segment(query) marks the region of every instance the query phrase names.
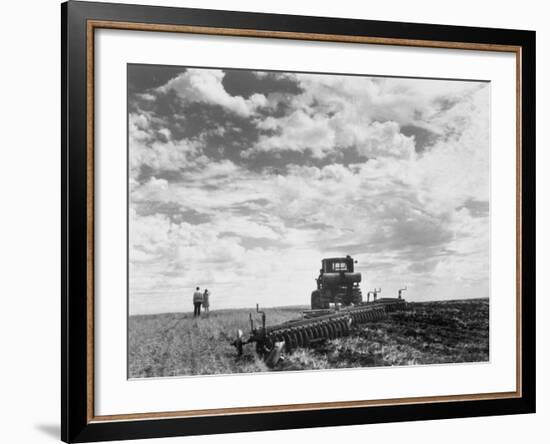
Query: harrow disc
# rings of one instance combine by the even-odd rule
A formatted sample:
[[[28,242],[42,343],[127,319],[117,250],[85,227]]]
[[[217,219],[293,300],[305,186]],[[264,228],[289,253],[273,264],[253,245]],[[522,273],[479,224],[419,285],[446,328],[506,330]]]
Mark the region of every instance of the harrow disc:
[[[336,321],[333,325],[336,333],[336,337],[341,337],[342,335],[342,330],[341,323],[338,321]]]
[[[292,349],[294,349],[298,347],[298,332],[295,330],[291,330],[290,335],[290,345]]]
[[[310,343],[312,338],[313,338],[313,335],[310,327],[306,326],[304,329],[304,333],[306,340],[306,344],[308,344]]]
[[[313,328],[314,328],[314,337],[315,339],[319,339],[322,338],[322,330],[320,325],[316,324],[315,324]]]
[[[285,349],[287,352],[291,352],[292,350],[292,345],[289,334],[286,332],[284,333],[283,334],[283,339],[285,343]]]
[[[302,328],[299,328],[296,333],[298,344],[299,347],[302,347],[306,345],[305,337],[304,336],[304,332]]]
[[[303,345],[304,346],[308,346],[309,342],[308,329],[303,327],[301,330],[301,334]]]
[[[333,322],[329,322],[328,326],[329,334],[329,338],[332,339],[336,338],[336,332],[335,327]]]

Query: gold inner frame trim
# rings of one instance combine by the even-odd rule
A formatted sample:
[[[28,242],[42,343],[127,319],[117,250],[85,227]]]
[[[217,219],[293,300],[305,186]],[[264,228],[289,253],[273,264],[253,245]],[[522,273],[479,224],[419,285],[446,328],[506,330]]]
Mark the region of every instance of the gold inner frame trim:
[[[124,22],[118,21],[87,20],[87,199],[87,413],[87,423],[136,420],[251,414],[344,408],[352,408],[397,405],[519,398],[522,394],[522,313],[521,268],[522,246],[521,232],[522,226],[521,201],[522,197],[521,183],[522,173],[522,136],[521,132],[522,114],[521,102],[522,94],[522,50],[521,46],[463,42],[457,42],[324,34],[243,29]],[[150,412],[95,416],[94,411],[94,278],[94,40],[94,30],[99,28],[138,31],[164,32],[243,37],[270,38],[345,43],[350,43],[450,49],[514,53],[516,57],[516,390],[512,392],[487,393],[441,396],[432,396],[368,400],[239,407],[161,412]]]

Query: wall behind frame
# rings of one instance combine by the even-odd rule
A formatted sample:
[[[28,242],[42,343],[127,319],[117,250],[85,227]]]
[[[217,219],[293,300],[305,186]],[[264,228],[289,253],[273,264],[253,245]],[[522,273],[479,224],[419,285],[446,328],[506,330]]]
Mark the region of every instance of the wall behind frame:
[[[0,29],[2,45],[1,87],[2,171],[0,178],[1,213],[0,226],[0,292],[3,304],[0,314],[0,333],[3,363],[0,381],[0,414],[3,418],[2,440],[11,443],[43,443],[59,441],[59,322],[60,229],[59,166],[60,78],[59,59],[60,25],[58,0],[30,0],[26,2],[10,2],[2,5],[2,14],[6,19]],[[546,20],[548,16],[544,3],[533,0],[515,2],[464,0],[452,3],[429,0],[380,2],[288,0],[261,2],[250,0],[199,0],[131,1],[117,0],[121,3],[142,3],[169,6],[191,7],[416,22],[527,29],[537,29],[537,143],[538,227],[550,226],[550,203],[543,195],[543,190],[550,189],[550,153],[542,148],[550,145],[544,124],[550,117],[550,87],[542,80],[550,77],[550,33]],[[310,441],[322,443],[345,442],[421,443],[426,444],[477,442],[487,440],[503,443],[517,443],[529,437],[533,443],[543,442],[550,416],[550,384],[541,376],[550,371],[550,352],[543,341],[550,336],[550,328],[541,315],[550,310],[550,303],[541,296],[550,293],[550,287],[543,271],[550,266],[550,239],[547,230],[539,229],[537,258],[538,364],[538,413],[533,415],[376,425],[156,440],[155,443],[270,443]]]

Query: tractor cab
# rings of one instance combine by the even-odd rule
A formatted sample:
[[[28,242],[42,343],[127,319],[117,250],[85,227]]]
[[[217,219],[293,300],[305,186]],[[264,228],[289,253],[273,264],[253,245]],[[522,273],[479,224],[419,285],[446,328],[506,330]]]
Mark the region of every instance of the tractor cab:
[[[354,272],[354,261],[349,255],[345,257],[333,258],[327,258],[322,260],[322,264],[321,273],[339,273],[343,272],[350,273]]]

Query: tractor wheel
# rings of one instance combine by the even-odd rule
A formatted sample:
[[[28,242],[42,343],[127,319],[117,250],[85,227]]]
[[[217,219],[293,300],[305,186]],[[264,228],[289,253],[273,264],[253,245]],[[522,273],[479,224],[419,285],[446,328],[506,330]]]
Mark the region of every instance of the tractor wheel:
[[[329,309],[330,307],[330,302],[334,302],[331,291],[329,290],[324,290],[320,295],[320,304],[322,309]]]
[[[321,300],[321,294],[319,290],[316,290],[312,292],[311,297],[311,308],[314,310],[323,308]]]

